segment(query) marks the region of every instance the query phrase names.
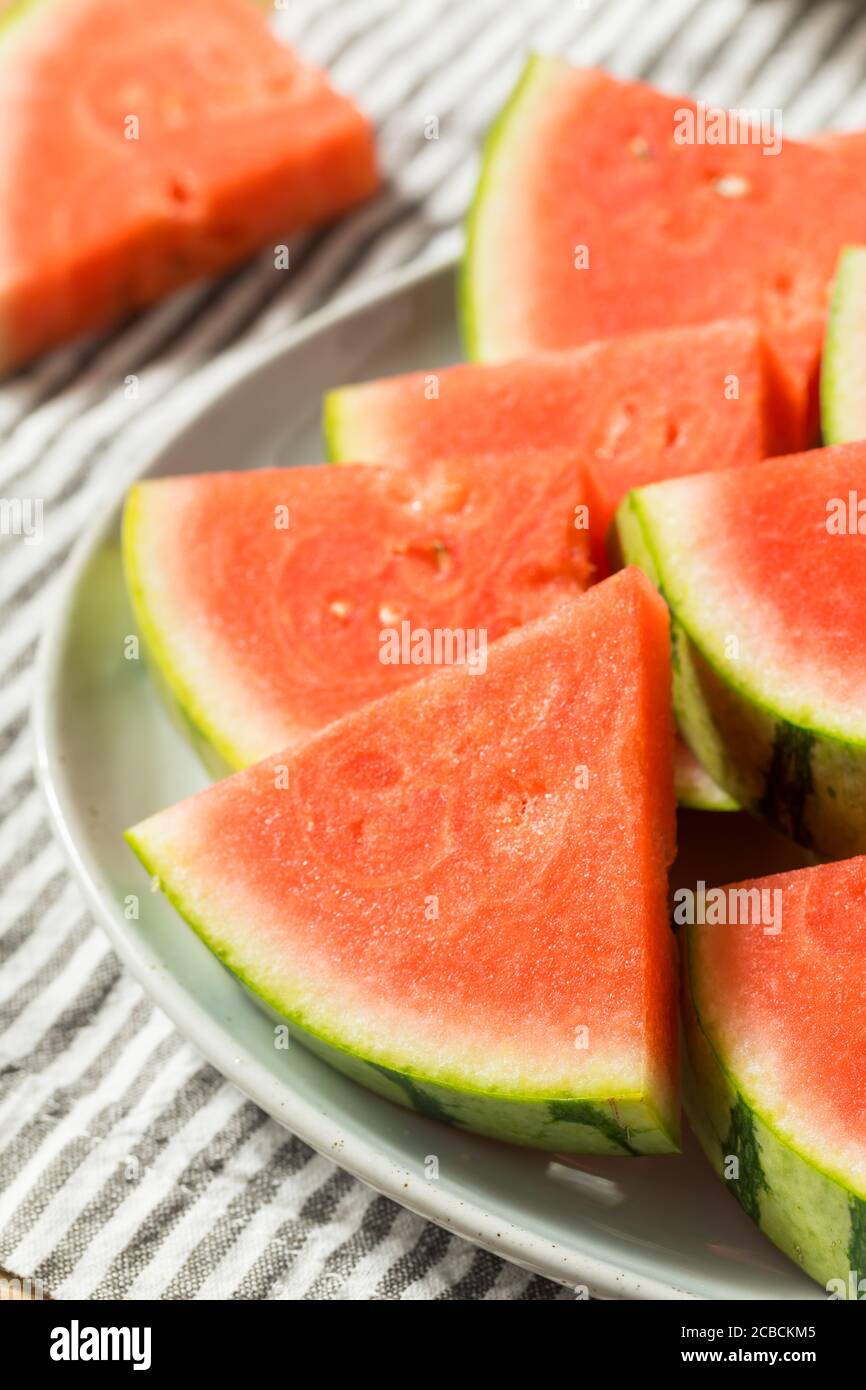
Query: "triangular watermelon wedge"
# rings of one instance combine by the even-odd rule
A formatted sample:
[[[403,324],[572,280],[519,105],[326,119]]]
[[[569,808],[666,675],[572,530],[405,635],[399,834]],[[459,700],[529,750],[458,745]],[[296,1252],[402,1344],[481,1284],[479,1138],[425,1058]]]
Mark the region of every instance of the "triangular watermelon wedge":
[[[674,696],[679,728],[708,774],[740,803],[818,854],[840,858],[866,849],[866,441],[763,462],[752,467],[660,483],[631,493],[617,513],[624,559],[642,566],[665,596],[673,616]]]
[[[151,661],[211,770],[238,769],[293,744],[362,704],[430,674],[432,667],[464,660],[480,666],[490,642],[581,592],[590,578],[586,530],[575,527],[584,492],[580,466],[571,453],[462,462],[436,462],[407,469],[303,467],[148,480],[131,489],[124,516],[123,551],[128,588]]]
[[[817,375],[829,285],[841,245],[866,240],[866,143],[804,144],[784,138],[779,148],[776,127],[758,133],[741,123],[724,124],[724,142],[707,134],[714,110],[699,112],[695,102],[594,71],[577,70],[559,58],[534,56],[489,137],[469,226],[461,299],[464,336],[470,356],[486,359],[508,358],[658,326],[692,324],[738,315],[759,317],[786,372],[800,421],[800,448],[817,438]]]
[[[217,272],[269,243],[274,253],[288,234],[334,216],[369,195],[379,183],[370,126],[353,104],[275,38],[262,15],[245,0],[162,0],[28,0],[13,7],[0,29],[0,368],[9,367],[75,334],[100,327],[199,275]]]
[[[866,1026],[866,859],[859,858],[709,891],[701,914],[687,912],[689,901],[678,892],[675,914],[686,923],[685,1010],[689,1075],[685,1090],[687,1111],[709,1157],[745,1210],[783,1251],[835,1297],[862,1299],[866,1288],[866,1064],[861,1043]]]
[[[569,354],[547,354],[507,363],[461,365],[334,390],[325,398],[324,429],[330,457],[336,461],[354,460],[392,465],[427,461],[436,458],[564,448],[579,451],[585,472],[594,562],[600,574],[606,569],[605,541],[617,504],[631,487],[684,474],[739,465],[793,448],[798,441],[784,389],[754,321],[740,321],[682,330],[641,334],[591,344]]]
[[[177,908],[223,962],[333,1064],[383,1094],[467,1129],[551,1150],[623,1154],[671,1152],[678,1138],[675,942],[668,923],[666,875],[674,840],[668,624],[664,605],[638,570],[625,571],[492,645],[485,675],[462,668],[437,673],[332,724],[298,749],[261,763],[134,827],[127,839]]]

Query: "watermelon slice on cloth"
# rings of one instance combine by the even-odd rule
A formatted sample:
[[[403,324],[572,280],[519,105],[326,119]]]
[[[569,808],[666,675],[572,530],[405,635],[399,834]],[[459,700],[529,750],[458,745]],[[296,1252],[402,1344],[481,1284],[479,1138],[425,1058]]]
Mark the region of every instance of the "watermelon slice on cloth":
[[[866,443],[855,443],[764,462],[752,467],[660,483],[631,493],[619,509],[618,526],[624,559],[642,565],[665,597],[672,613],[675,706],[680,730],[710,776],[743,806],[758,813],[799,843],[829,857],[844,857],[866,848]]]
[[[754,322],[738,321],[597,342],[567,354],[551,354],[509,363],[460,365],[337,389],[325,397],[324,428],[330,458],[387,464],[425,462],[435,458],[558,448],[579,449],[585,471],[593,559],[600,573],[606,568],[605,541],[616,507],[629,488],[668,477],[741,464],[795,447],[794,427],[782,385]]]
[[[785,139],[776,154],[765,153],[773,143],[681,143],[697,119],[695,102],[594,71],[578,70],[557,57],[533,57],[489,138],[469,225],[461,298],[464,337],[470,356],[487,359],[509,358],[638,330],[738,316],[758,316],[785,371],[800,424],[800,448],[817,437],[817,378],[829,286],[841,245],[866,240],[866,143],[807,144]]]
[[[469,1130],[557,1151],[626,1154],[671,1152],[678,1144],[675,940],[669,928],[666,873],[674,848],[669,636],[665,606],[639,572],[630,569],[492,645],[485,674],[446,669],[360,709],[290,751],[252,767],[145,821],[127,833],[130,844],[180,912],[227,966],[333,1064],[383,1095]]]
[[[215,273],[291,233],[333,217],[371,194],[379,182],[370,125],[354,105],[273,36],[263,15],[245,0],[150,0],[143,6],[124,0],[24,0],[0,24],[0,368],[12,366],[74,335],[99,328],[200,275]]]
[[[821,419],[824,442],[829,445],[866,439],[866,247],[847,247],[840,256],[826,335],[821,377]]]
[[[866,1059],[860,1041],[866,1032],[866,859],[860,858],[748,882],[724,890],[724,913],[707,904],[705,920],[685,927],[684,992],[688,1065],[685,1092],[687,1113],[710,1159],[740,1203],[772,1241],[835,1296],[861,1298],[866,1271]]]
[[[431,664],[483,661],[488,643],[582,591],[590,578],[586,529],[575,529],[575,511],[584,498],[581,470],[572,453],[463,462],[435,463],[398,471],[373,467],[306,467],[147,480],[130,490],[123,526],[124,565],[135,612],[153,668],[208,766],[216,772],[243,767],[301,740],[340,715],[430,673]]]

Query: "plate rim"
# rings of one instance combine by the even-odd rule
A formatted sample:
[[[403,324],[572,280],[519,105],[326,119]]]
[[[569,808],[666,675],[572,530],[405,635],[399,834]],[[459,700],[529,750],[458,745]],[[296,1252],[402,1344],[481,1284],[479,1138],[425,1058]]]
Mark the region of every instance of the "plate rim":
[[[31,720],[38,783],[47,805],[50,823],[78,884],[117,955],[151,999],[207,1061],[280,1124],[367,1185],[420,1216],[521,1267],[567,1286],[586,1285],[594,1296],[609,1299],[690,1301],[704,1296],[665,1280],[635,1273],[615,1263],[584,1252],[565,1249],[501,1214],[429,1183],[407,1188],[407,1173],[362,1136],[340,1128],[327,1114],[277,1080],[221,1025],[143,943],[126,931],[121,911],[87,846],[83,823],[65,773],[57,695],[66,637],[81,583],[96,551],[109,536],[130,483],[154,469],[162,453],[227,389],[237,387],[276,358],[367,307],[400,294],[458,265],[458,255],[420,258],[337,300],[263,341],[236,346],[200,367],[187,382],[183,399],[196,400],[193,408],[178,411],[159,426],[130,469],[125,470],[81,537],[63,567],[37,651]]]

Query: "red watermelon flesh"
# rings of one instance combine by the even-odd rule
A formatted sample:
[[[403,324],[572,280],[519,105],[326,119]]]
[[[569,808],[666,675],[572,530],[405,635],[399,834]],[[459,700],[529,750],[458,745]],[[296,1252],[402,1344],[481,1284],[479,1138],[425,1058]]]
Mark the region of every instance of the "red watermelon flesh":
[[[332,459],[409,464],[434,458],[564,448],[578,450],[584,467],[595,565],[603,571],[605,538],[618,503],[629,489],[650,482],[705,470],[732,467],[792,448],[796,442],[790,402],[754,322],[741,321],[599,341],[567,354],[547,354],[508,363],[461,365],[338,389],[326,398],[324,427]]]
[[[148,0],[146,7],[117,0],[31,0],[9,17],[0,35],[0,366],[9,366],[82,331],[98,328],[197,276],[216,272],[299,229],[332,217],[372,193],[378,182],[371,130],[359,111],[272,35],[264,18],[245,0]]]
[[[866,240],[866,182],[854,142],[841,154],[833,148],[785,139],[780,153],[768,155],[758,143],[678,143],[676,133],[696,103],[594,71],[577,70],[558,58],[533,58],[491,136],[471,218],[463,291],[464,329],[473,357],[504,358],[663,325],[692,324],[735,315],[759,316],[799,403],[803,445],[817,436],[817,374],[829,284],[841,245]],[[588,264],[580,264],[579,248],[585,247]]]
[[[124,565],[138,620],[153,661],[188,719],[231,767],[242,767],[289,745],[361,704],[429,674],[440,633],[439,661],[481,659],[487,643],[582,591],[590,578],[586,531],[575,527],[575,509],[583,500],[581,471],[573,455],[564,452],[542,456],[417,465],[405,471],[363,467],[316,467],[157,479],[138,484],[129,495],[124,521]],[[382,662],[384,630],[398,633],[399,661]]]
[[[181,912],[222,960],[312,1043],[329,1045],[329,1059],[376,1088],[462,1126],[546,1148],[625,1153],[669,1151],[677,1142],[675,947],[667,916],[666,873],[674,843],[669,637],[666,607],[639,572],[629,569],[492,645],[486,674],[474,677],[465,667],[437,673],[340,719],[307,741],[148,819],[128,833],[129,842]]]

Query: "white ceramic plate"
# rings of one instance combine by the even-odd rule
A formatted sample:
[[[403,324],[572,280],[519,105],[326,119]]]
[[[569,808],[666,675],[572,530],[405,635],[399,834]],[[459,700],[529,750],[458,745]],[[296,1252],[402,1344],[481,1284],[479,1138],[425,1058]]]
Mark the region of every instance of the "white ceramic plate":
[[[179,1028],[213,1064],[278,1121],[383,1193],[459,1234],[544,1275],[610,1298],[802,1299],[823,1295],[757,1232],[706,1164],[689,1134],[679,1158],[560,1161],[448,1129],[367,1093],[296,1044],[287,1052],[274,1050],[272,1024],[149,884],[121,836],[123,828],[201,787],[206,780],[193,755],[165,716],[141,662],[124,660],[123,637],[134,629],[120,574],[119,496],[84,539],[70,564],[51,628],[43,641],[35,715],[38,761],[53,820],[88,899],[122,959]],[[401,273],[343,307],[326,311],[285,336],[222,358],[203,373],[195,418],[155,441],[140,473],[160,474],[313,463],[323,456],[318,417],[321,393],[339,382],[447,363],[460,356],[454,316],[454,276],[451,264]],[[740,816],[692,816],[683,821],[686,861],[682,881],[720,882],[793,863],[790,849]],[[131,892],[141,896],[140,920],[126,920],[121,904]],[[433,1153],[439,1158],[439,1180],[426,1181],[424,1159]]]

